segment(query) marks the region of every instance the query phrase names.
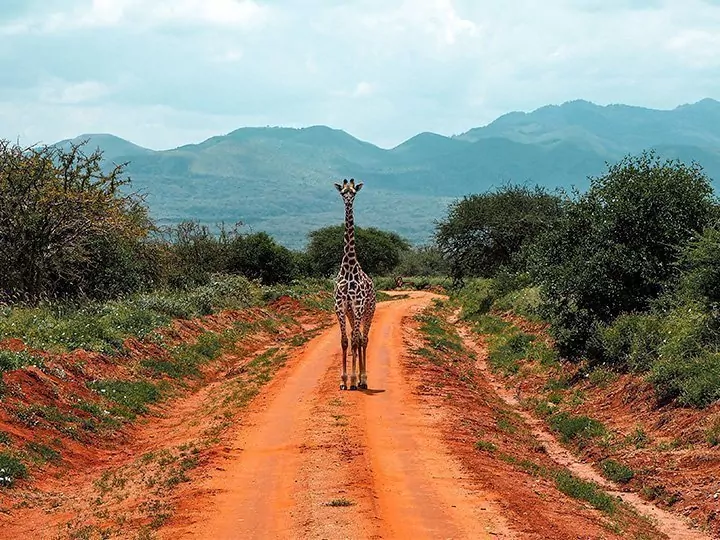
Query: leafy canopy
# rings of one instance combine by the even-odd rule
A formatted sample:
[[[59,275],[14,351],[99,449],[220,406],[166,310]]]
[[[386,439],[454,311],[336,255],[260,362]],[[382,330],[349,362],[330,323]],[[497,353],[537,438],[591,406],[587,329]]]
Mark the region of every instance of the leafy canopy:
[[[453,278],[468,276],[491,277],[503,266],[510,264],[513,257],[523,246],[549,227],[560,217],[562,209],[561,199],[538,186],[533,189],[520,185],[506,185],[495,191],[467,196],[451,205],[446,218],[438,222],[436,228],[436,243],[449,262]]]
[[[375,228],[365,228],[355,227],[355,238],[358,260],[364,271],[373,275],[382,275],[388,273],[400,263],[401,254],[410,249],[409,242],[396,233],[385,231]],[[309,271],[314,275],[327,277],[337,272],[343,256],[344,244],[344,225],[325,227],[311,232],[309,236],[310,240],[306,252],[306,263]]]

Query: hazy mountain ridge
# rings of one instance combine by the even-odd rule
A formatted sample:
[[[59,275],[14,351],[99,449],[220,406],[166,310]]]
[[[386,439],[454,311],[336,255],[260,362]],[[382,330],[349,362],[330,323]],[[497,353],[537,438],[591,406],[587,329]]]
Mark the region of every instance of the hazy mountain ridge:
[[[331,183],[346,176],[361,179],[368,185],[355,206],[360,226],[377,226],[394,230],[419,243],[430,239],[434,220],[443,216],[448,202],[462,195],[487,190],[506,181],[538,183],[550,188],[576,186],[582,189],[588,185],[587,176],[603,173],[606,163],[647,148],[656,148],[664,156],[701,162],[710,177],[720,180],[720,102],[709,99],[665,111],[620,105],[600,106],[581,100],[546,106],[528,113],[510,112],[489,124],[450,138],[425,131],[388,150],[357,139],[342,130],[321,126],[301,128],[241,128],[226,134],[166,151],[153,151],[111,135],[83,135],[74,140],[90,138],[89,149],[102,148],[109,162],[127,162],[134,189],[147,193],[152,213],[162,223],[173,223],[187,218],[209,223],[243,221],[255,230],[266,230],[287,245],[300,248],[309,230],[343,221],[342,205]]]

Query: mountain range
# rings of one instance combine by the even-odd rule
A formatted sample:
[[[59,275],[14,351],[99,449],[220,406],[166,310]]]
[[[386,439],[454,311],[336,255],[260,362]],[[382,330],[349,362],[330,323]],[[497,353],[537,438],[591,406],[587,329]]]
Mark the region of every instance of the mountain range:
[[[582,99],[543,107],[531,112],[511,112],[482,127],[451,137],[422,132],[390,150],[360,140],[341,130],[320,126],[301,128],[247,127],[197,143],[157,152],[108,134],[84,134],[71,141],[89,140],[88,149],[102,148],[107,164],[129,162],[127,171],[132,180],[132,189],[145,193],[152,214],[160,224],[172,224],[191,218],[207,224],[244,222],[247,230],[264,230],[289,247],[302,248],[310,230],[343,221],[342,202],[331,184],[339,179],[354,177],[367,185],[356,201],[356,224],[394,230],[418,245],[431,239],[435,221],[445,215],[448,203],[467,194],[482,192],[507,182],[538,184],[551,189],[556,187],[586,189],[590,177],[604,173],[606,164],[646,149],[654,149],[663,157],[699,162],[715,185],[720,179],[720,103],[710,98],[667,111],[624,105],[600,106]],[[67,147],[70,139],[55,144]]]

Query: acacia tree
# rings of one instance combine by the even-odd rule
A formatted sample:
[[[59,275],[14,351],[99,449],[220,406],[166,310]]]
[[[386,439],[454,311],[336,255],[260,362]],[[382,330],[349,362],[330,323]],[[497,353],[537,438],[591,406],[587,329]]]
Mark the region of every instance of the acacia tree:
[[[37,300],[42,297],[105,296],[122,292],[152,281],[153,255],[144,242],[152,226],[143,199],[136,194],[120,191],[130,180],[123,177],[125,165],[118,165],[107,171],[102,168],[102,153],[99,149],[87,156],[81,149],[85,143],[73,144],[67,151],[54,146],[26,148],[0,140],[0,253],[0,296],[5,299]]]
[[[560,197],[550,194],[537,185],[534,189],[521,185],[505,185],[495,191],[470,195],[450,205],[447,216],[436,224],[436,243],[449,263],[452,277],[459,281],[466,276],[492,277],[502,266],[508,265],[515,254],[519,253],[522,247],[552,225],[561,216],[562,204]]]

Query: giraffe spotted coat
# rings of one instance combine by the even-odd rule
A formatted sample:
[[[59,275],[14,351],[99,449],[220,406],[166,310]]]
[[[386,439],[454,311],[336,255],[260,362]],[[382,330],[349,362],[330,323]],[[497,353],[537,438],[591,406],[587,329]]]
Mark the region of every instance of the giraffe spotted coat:
[[[357,259],[355,243],[353,207],[355,195],[363,187],[362,183],[355,184],[354,179],[349,182],[345,179],[342,185],[335,184],[343,199],[345,206],[345,219],[344,250],[339,272],[336,278],[334,291],[335,309],[341,332],[342,362],[341,389],[347,389],[348,376],[347,371],[347,347],[351,346],[352,363],[350,377],[350,389],[367,389],[367,374],[366,353],[370,329],[376,305],[376,297],[372,279],[363,271]],[[350,337],[348,340],[347,329],[348,322],[350,330]],[[359,379],[355,369],[359,367]]]

